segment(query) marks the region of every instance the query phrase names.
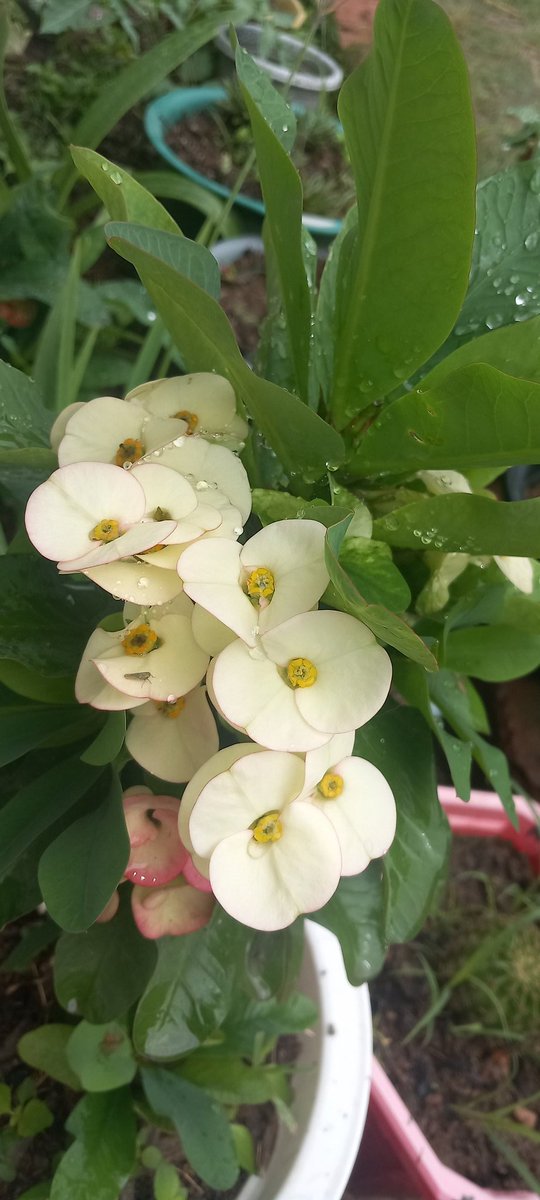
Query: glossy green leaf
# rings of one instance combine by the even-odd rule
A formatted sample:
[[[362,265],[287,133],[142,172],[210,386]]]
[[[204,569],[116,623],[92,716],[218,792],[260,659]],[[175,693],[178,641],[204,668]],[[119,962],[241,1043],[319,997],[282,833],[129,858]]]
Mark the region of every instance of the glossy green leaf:
[[[190,1164],[204,1182],[215,1188],[224,1189],[232,1186],[238,1177],[239,1169],[229,1124],[221,1108],[206,1092],[163,1068],[143,1067],[141,1073],[146,1096],[154,1111],[172,1120]]]
[[[164,938],[159,940],[157,965],[137,1008],[133,1029],[134,1044],[138,1052],[155,1059],[170,1059],[195,1048],[219,1028],[229,1011],[238,973],[243,977],[246,950],[253,935],[251,930],[233,921],[218,910],[207,928],[180,938]]]
[[[192,1053],[175,1068],[175,1074],[210,1093],[220,1103],[229,1105],[250,1104],[260,1104],[277,1099],[290,1103],[290,1087],[283,1067],[275,1063],[253,1066],[240,1057],[232,1054],[214,1054],[210,1051],[200,1050]]]
[[[17,1051],[22,1060],[37,1071],[44,1073],[74,1090],[81,1090],[81,1080],[69,1064],[66,1050],[67,1044],[73,1032],[73,1026],[64,1024],[48,1024],[29,1031],[22,1036],[17,1045]]]
[[[163,264],[172,271],[186,277],[191,283],[196,285],[214,299],[218,300],[221,289],[221,281],[219,267],[216,259],[207,248],[196,242],[178,235],[131,222],[112,221],[105,226],[108,240],[113,242],[117,238],[125,239],[130,245],[150,259]]]
[[[32,491],[40,484],[45,481],[57,466],[57,459],[51,450],[41,446],[33,446],[26,448],[4,449],[0,451],[0,484],[7,489],[20,504],[25,504]]]
[[[329,506],[322,500],[307,501],[301,497],[294,496],[287,492],[256,488],[252,492],[253,510],[264,525],[280,520],[300,518],[318,519],[313,510],[318,509],[329,510]]]
[[[531,673],[540,665],[540,635],[535,636],[514,627],[499,624],[495,626],[485,626],[465,628],[450,632],[445,642],[444,655],[444,665],[453,671],[487,681],[498,682],[515,678]]]
[[[24,787],[0,809],[0,875],[5,874],[30,845],[73,806],[92,786],[100,777],[101,769],[81,763],[78,756],[60,762]]]
[[[337,288],[340,275],[346,270],[346,263],[350,247],[357,235],[358,216],[355,205],[344,218],[341,229],[330,245],[320,282],[315,317],[314,344],[313,351],[315,368],[324,401],[328,403],[333,386],[335,329]]]
[[[81,575],[74,576],[60,575],[55,565],[33,554],[3,556],[0,563],[0,657],[53,677],[63,677],[77,669],[87,640],[97,624],[111,609],[111,598]]]
[[[294,993],[286,1000],[281,1002],[273,997],[263,1001],[251,1001],[243,1008],[237,1003],[226,1019],[223,1028],[227,1050],[233,1051],[249,1058],[253,1056],[254,1048],[262,1044],[271,1044],[284,1034],[299,1033],[316,1024],[318,1019],[317,1006],[307,997],[299,993]],[[302,931],[302,922],[298,924]]]
[[[107,210],[112,220],[133,222],[179,235],[181,231],[175,221],[159,201],[127,172],[96,152],[80,146],[71,146],[70,152],[79,173],[87,179]]]
[[[235,18],[236,11],[234,7],[228,9],[224,7],[209,15],[190,21],[189,27],[174,31],[137,58],[114,78],[98,94],[74,129],[72,139],[75,144],[94,149],[122,117],[144,97],[152,92],[167,76],[216,35],[221,25]],[[69,164],[58,173],[58,185],[69,189],[76,175]]]
[[[77,1128],[77,1138],[60,1160],[51,1185],[50,1200],[112,1200],[117,1200],[120,1191],[127,1181],[135,1164],[136,1126],[131,1095],[128,1089],[120,1089],[113,1092],[84,1096],[69,1121]]]
[[[380,864],[373,862],[361,875],[342,878],[332,899],[321,909],[312,915],[313,919],[332,931],[339,940],[348,977],[355,987],[374,977],[381,971],[386,951],[384,928],[384,908],[382,876]]]
[[[218,196],[201,185],[170,170],[159,170],[139,171],[135,173],[138,182],[154,195],[188,204],[216,222],[220,220],[224,205],[224,201]],[[221,236],[226,236],[226,231],[229,223],[227,222]]]
[[[286,999],[289,995],[297,980],[304,952],[304,931],[302,919],[283,929],[270,932],[255,931],[246,956],[245,969],[254,994],[262,1000],[273,998]]]
[[[295,373],[297,392],[304,400],[308,400],[311,302],[302,249],[302,227],[303,193],[300,177],[289,155],[295,136],[296,118],[282,96],[273,86],[267,73],[238,45],[236,55],[236,72],[249,115],[257,156],[258,169],[266,212],[266,229],[274,250]]]
[[[538,557],[540,553],[540,500],[509,502],[497,502],[485,497],[465,494],[448,494],[421,499],[396,510],[374,522],[374,537],[397,547],[467,553],[474,555],[506,555]]]
[[[339,435],[296,397],[268,381],[257,377],[249,368],[240,354],[230,325],[224,313],[217,303],[192,281],[132,243],[122,230],[118,225],[113,234],[108,226],[108,237],[113,248],[134,264],[182,355],[188,369],[192,371],[213,370],[229,379],[238,396],[285,467],[294,476],[301,474],[314,481],[325,473],[328,463],[338,465],[344,457],[343,442]]]
[[[467,471],[470,467],[533,464],[540,461],[540,384],[513,378],[490,366],[474,364],[462,368],[426,390],[423,382],[420,389],[397,400],[370,426],[357,456],[348,469],[352,476],[357,468],[367,475],[383,472],[396,473],[440,468]]]
[[[49,449],[49,433],[52,420],[51,415],[44,406],[37,387],[28,376],[10,366],[6,362],[0,361],[0,447],[7,450],[24,449],[35,446],[41,446]]]
[[[23,926],[19,941],[2,961],[0,967],[2,973],[26,971],[34,965],[36,959],[55,942],[60,932],[57,926],[49,917],[45,917],[43,920]]]
[[[474,231],[475,144],[473,120],[466,67],[450,23],[441,8],[429,0],[382,0],[376,11],[373,50],[368,59],[349,76],[342,89],[338,106],[355,177],[358,200],[358,231],[348,244],[348,261],[340,275],[337,310],[337,333],[332,411],[337,427],[342,428],[363,408],[395,388],[398,381],[409,377],[442,343],[454,325],[466,291]]]
[[[130,1040],[124,1026],[116,1022],[95,1025],[83,1020],[72,1030],[66,1049],[68,1061],[72,1069],[79,1078],[84,1089],[90,1092],[108,1092],[131,1082],[135,1075],[137,1068]]]
[[[75,704],[74,687],[74,677],[64,677],[55,679],[43,676],[19,663],[4,659],[0,659],[0,681],[18,697],[24,697],[33,701],[42,702],[49,704]]]
[[[475,363],[484,363],[512,376],[540,383],[540,316],[531,319],[493,330],[466,342],[444,358],[422,378],[422,390],[428,390],[437,385],[450,374],[457,370]]]
[[[450,725],[462,739],[466,739],[470,742],[474,758],[484,773],[489,784],[498,795],[512,824],[517,828],[518,824],[507,759],[501,750],[484,739],[477,730],[487,731],[479,713],[470,682],[443,668],[436,677],[432,675],[429,679],[429,690],[432,701],[437,705]]]
[[[427,675],[418,665],[401,658],[393,662],[393,685],[398,694],[421,713],[445,754],[451,774],[453,784],[459,797],[465,801],[469,801],[471,788],[470,778],[472,761],[472,748],[464,727],[459,737],[448,733],[441,718],[437,715],[431,702]]]
[[[346,537],[342,544],[339,556],[340,564],[353,581],[368,603],[380,604],[396,613],[402,613],[409,607],[411,600],[411,592],[403,576],[394,563],[390,549],[385,543],[377,542],[365,537]]]
[[[480,184],[477,193],[477,227],[469,289],[455,328],[445,347],[448,351],[454,350],[462,340],[468,340],[477,334],[537,315],[540,311],[540,290],[538,283],[540,268],[540,169],[536,161],[517,164]]]
[[[44,900],[53,919],[64,929],[71,932],[86,930],[102,912],[121,878],[129,858],[130,847],[122,805],[122,790],[119,781],[114,779],[102,803],[91,812],[68,826],[46,850],[39,864],[39,880]]]
[[[380,604],[370,603],[360,591],[354,580],[343,567],[339,559],[343,541],[349,522],[349,517],[328,528],[325,545],[325,561],[335,593],[326,593],[328,601],[332,606],[341,608],[366,624],[378,638],[397,649],[430,670],[437,670],[437,662],[426,645],[405,620]]]
[[[82,761],[96,766],[105,765],[113,761],[121,751],[124,742],[126,727],[126,712],[112,712],[107,715],[105,723],[94,740],[81,756]]]
[[[51,734],[62,730],[68,725],[74,726],[74,741],[80,724],[81,736],[85,733],[84,710],[81,714],[83,721],[79,723],[77,710],[72,708],[41,707],[28,705],[10,709],[0,708],[0,766],[4,766],[45,742]]]
[[[394,840],[384,859],[385,901],[385,932],[389,942],[407,941],[416,935],[427,915],[448,857],[451,839],[448,822],[438,799],[431,737],[420,714],[411,708],[397,708],[380,714],[356,733],[355,754],[367,759],[381,770],[391,786],[397,804],[397,828]]]
[[[76,1013],[97,1024],[124,1016],[143,991],[155,967],[157,955],[156,943],[142,937],[134,924],[131,912],[129,894],[122,888],[120,908],[114,919],[102,925],[95,925],[83,934],[64,934],[58,942],[54,963],[54,984],[58,1000],[69,1012]]]

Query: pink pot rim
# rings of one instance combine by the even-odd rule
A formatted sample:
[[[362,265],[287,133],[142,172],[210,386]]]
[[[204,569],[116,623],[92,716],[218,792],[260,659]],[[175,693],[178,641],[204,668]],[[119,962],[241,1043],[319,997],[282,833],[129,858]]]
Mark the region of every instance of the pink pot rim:
[[[513,1191],[497,1191],[477,1185],[441,1162],[380,1064],[374,1059],[373,1064],[371,1102],[376,1117],[392,1140],[398,1156],[428,1200],[535,1200],[536,1193],[525,1190]],[[515,798],[520,828],[514,831],[495,793],[473,791],[469,802],[465,803],[457,797],[454,788],[439,787],[439,797],[449,819],[453,832],[459,836],[499,836],[509,841],[528,857],[534,870],[540,874],[540,842],[536,820],[540,820],[540,807],[519,797]]]

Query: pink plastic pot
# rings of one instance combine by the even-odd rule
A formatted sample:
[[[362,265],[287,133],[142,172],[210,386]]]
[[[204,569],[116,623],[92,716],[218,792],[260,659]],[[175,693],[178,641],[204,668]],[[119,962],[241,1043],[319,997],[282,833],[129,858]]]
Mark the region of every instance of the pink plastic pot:
[[[429,1200],[535,1200],[535,1193],[528,1191],[496,1191],[478,1186],[442,1163],[439,1159],[381,1066],[374,1059],[369,1117],[365,1141],[371,1141],[369,1158],[363,1171],[361,1161],[357,1166],[358,1182],[370,1172],[371,1163],[380,1164],[370,1188],[390,1193],[389,1183],[395,1195],[408,1196],[421,1194]],[[512,828],[497,796],[491,793],[473,792],[468,805],[458,799],[453,788],[440,787],[439,794],[454,833],[461,836],[498,837],[508,841],[527,856],[534,871],[540,875],[540,843],[535,820],[531,807],[524,799],[518,798],[519,831]],[[395,1165],[388,1161],[385,1149],[389,1146],[394,1151]],[[393,1177],[390,1181],[381,1164],[386,1164]]]

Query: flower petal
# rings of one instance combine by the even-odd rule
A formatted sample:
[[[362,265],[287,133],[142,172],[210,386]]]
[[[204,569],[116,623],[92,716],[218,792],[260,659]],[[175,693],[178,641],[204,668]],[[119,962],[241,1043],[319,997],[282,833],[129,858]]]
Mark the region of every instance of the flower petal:
[[[152,702],[136,712],[128,728],[126,738],[126,748],[132,756],[143,768],[159,778],[176,783],[188,781],[210,757],[216,754],[219,748],[219,737],[215,721],[208,704],[205,688],[198,688],[185,697],[185,703],[177,716],[171,716]]]
[[[125,472],[108,464],[89,462],[82,462],[58,469],[32,493],[27,504],[25,520],[29,538],[42,555],[53,560],[74,559],[100,544],[89,541],[90,535],[96,525],[104,519],[115,519],[122,531],[139,522],[144,514],[144,493],[140,485]]]
[[[58,567],[60,571],[69,573],[121,560],[146,551],[156,544],[160,537],[166,537],[176,529],[176,523],[172,521],[157,522],[149,520],[137,523],[120,536],[107,543],[92,542],[87,539],[87,543],[91,548],[80,556],[58,561]]]
[[[231,629],[199,605],[195,604],[193,609],[192,620],[192,627],[194,636],[199,645],[212,656],[218,655],[227,645],[236,640],[236,635]]]
[[[182,435],[186,427],[185,422],[180,420],[165,420],[149,416],[145,411],[120,399],[109,397],[100,397],[86,403],[69,418],[65,433],[58,450],[60,466],[83,461],[91,461],[113,464],[120,444],[129,439],[141,442],[143,454],[165,445]]]
[[[351,755],[355,738],[354,731],[334,735],[327,743],[320,748],[307,753],[305,759],[305,777],[302,798],[311,793],[327,771],[331,769],[335,763]]]
[[[341,847],[343,875],[353,875],[363,871],[370,861],[383,855],[392,843],[396,827],[396,807],[393,794],[384,776],[374,765],[357,757],[349,757],[332,766],[332,771],[343,779],[343,791],[334,799],[324,800],[314,791],[312,800],[333,825]]]
[[[188,852],[182,844],[178,832],[178,819],[179,799],[167,796],[157,796],[144,792],[137,794],[131,793],[123,797],[124,814],[131,847],[129,860],[123,877],[146,888],[165,884],[178,876],[188,861]]]
[[[118,636],[97,628],[91,636],[85,648],[75,681],[75,696],[79,703],[85,703],[104,711],[121,711],[146,702],[144,698],[134,701],[132,697],[112,686],[105,681],[95,665],[95,657],[116,656]]]
[[[532,562],[529,558],[514,556],[494,556],[494,561],[506,577],[521,591],[527,594],[533,593],[534,579]]]
[[[141,934],[146,938],[155,939],[165,936],[178,936],[194,932],[206,925],[211,917],[215,902],[213,896],[189,885],[184,878],[179,878],[165,886],[151,889],[135,886],[132,891],[131,901],[134,920]]]
[[[152,630],[156,632],[161,643],[158,648],[140,656],[126,655],[120,638],[117,642],[115,655],[108,657],[96,656],[95,662],[98,669],[107,682],[136,698],[145,698],[163,701],[183,696],[197,685],[205,673],[209,658],[197,644],[192,634],[190,618],[177,615],[169,615],[151,622]],[[126,636],[132,627],[128,626],[122,637]]]
[[[203,789],[210,780],[228,770],[231,765],[243,756],[260,752],[260,747],[249,743],[239,743],[225,748],[206,761],[187,784],[182,797],[179,815],[179,831],[181,840],[192,854],[194,850],[189,833],[189,822],[194,805]]]
[[[230,915],[252,928],[270,931],[286,927],[300,914],[317,910],[331,898],[338,884],[341,867],[341,856],[338,841],[327,818],[312,805],[296,800],[284,812],[282,817],[283,833],[278,841],[261,845],[255,843],[250,830],[239,832],[219,843],[210,860],[210,881],[216,898]],[[321,819],[314,821],[315,811]]]
[[[100,567],[85,569],[84,574],[99,586],[115,597],[135,603],[140,606],[165,604],[182,592],[182,584],[176,571],[156,568],[147,561],[143,564],[139,562],[123,560],[117,563],[110,563]]]
[[[275,583],[275,593],[269,603],[259,614],[259,623],[261,634],[298,614],[307,612],[318,602],[330,581],[324,558],[325,529],[319,522],[308,520],[285,520],[276,522],[259,531],[242,547],[241,562],[247,572],[261,566],[269,568],[273,572]]]
[[[225,430],[230,424],[236,414],[236,401],[235,394],[230,384],[225,378],[210,372],[201,372],[192,374],[151,381],[134,389],[127,395],[126,400],[145,407],[147,411],[161,417],[173,417],[178,411],[185,410],[198,416],[198,423],[194,430],[195,434]]]
[[[251,491],[246,471],[243,465],[235,454],[224,447],[213,445],[203,438],[185,437],[181,445],[164,450],[161,459],[162,464],[182,473],[193,485],[199,499],[207,503],[212,503],[212,492],[217,489],[224,494],[228,499],[241,513],[242,521],[246,520],[251,510]]]
[[[302,788],[304,769],[301,759],[291,754],[262,751],[256,754],[239,757],[227,770],[210,780],[199,794],[192,811],[189,823],[189,835],[195,851],[204,858],[209,858],[220,841],[250,826],[268,811],[275,810],[280,811],[296,797]]]

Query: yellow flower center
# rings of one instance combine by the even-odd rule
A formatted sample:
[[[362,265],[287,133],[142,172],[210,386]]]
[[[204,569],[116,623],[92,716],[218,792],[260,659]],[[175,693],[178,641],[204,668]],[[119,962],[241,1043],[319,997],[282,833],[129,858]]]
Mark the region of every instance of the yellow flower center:
[[[255,841],[261,844],[278,841],[281,837],[283,832],[283,828],[279,812],[275,810],[264,814],[250,826],[253,832],[253,837]]]
[[[172,719],[178,718],[185,706],[185,697],[179,697],[175,700],[171,701],[157,702],[156,707],[161,714],[167,718]]]
[[[123,638],[121,643],[126,654],[132,656],[143,656],[156,649],[159,641],[157,633],[146,623],[138,626],[132,630]]]
[[[130,438],[125,438],[118,446],[114,460],[115,465],[122,467],[126,464],[131,464],[141,459],[144,453],[144,447],[141,440]]]
[[[302,688],[311,687],[316,682],[318,673],[315,665],[308,658],[298,657],[290,660],[286,669],[287,678],[289,683],[292,688]]]
[[[249,597],[255,599],[264,599],[269,600],[273,597],[275,590],[275,580],[272,571],[266,567],[259,567],[250,572],[245,584],[246,590]]]
[[[180,419],[186,422],[187,428],[185,432],[187,436],[193,435],[199,423],[199,419],[196,414],[187,410],[181,410],[174,414],[175,418]]]
[[[120,535],[120,528],[117,520],[105,518],[97,524],[90,532],[89,536],[90,540],[94,540],[104,543],[108,543],[117,539]]]
[[[344,787],[344,779],[338,774],[328,770],[317,785],[317,790],[322,798],[326,800],[330,800],[335,799],[342,794]]]

